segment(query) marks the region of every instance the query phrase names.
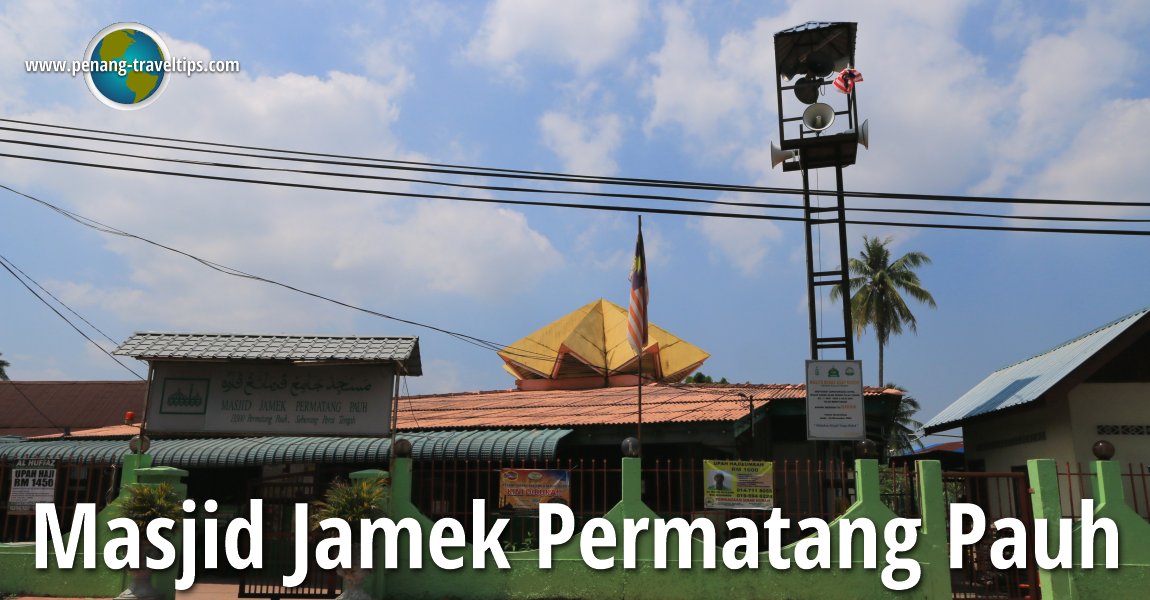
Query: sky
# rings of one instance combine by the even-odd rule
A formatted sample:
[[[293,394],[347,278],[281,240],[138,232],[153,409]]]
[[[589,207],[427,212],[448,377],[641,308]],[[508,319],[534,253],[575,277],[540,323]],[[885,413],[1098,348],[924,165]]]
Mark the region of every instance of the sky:
[[[770,168],[770,142],[778,139],[773,33],[810,21],[857,21],[858,107],[870,126],[871,143],[843,173],[847,191],[1143,202],[1150,185],[1150,80],[1137,74],[1150,46],[1150,12],[1137,0],[1105,2],[936,1],[660,2],[629,0],[447,2],[389,0],[347,4],[191,2],[9,2],[0,7],[0,112],[5,118],[129,133],[377,158],[511,169],[787,188],[801,188],[800,174]],[[512,342],[599,297],[626,306],[636,230],[634,214],[291,189],[113,171],[0,157],[0,184],[203,258],[397,317],[504,343]],[[857,256],[863,235],[890,236],[894,255],[921,250],[933,260],[918,270],[938,309],[912,304],[919,330],[893,338],[886,352],[885,376],[920,400],[924,422],[992,372],[1150,304],[1146,237],[850,226],[850,256]],[[374,317],[262,283],[224,276],[180,255],[83,227],[25,198],[0,189],[0,253],[118,343],[137,331],[419,336],[425,375],[407,381],[410,394],[507,389],[514,385],[495,353],[424,328]],[[711,353],[702,371],[734,382],[801,383],[809,351],[803,226],[792,222],[649,214],[644,217],[652,322]],[[115,111],[95,99],[80,76],[26,72],[24,60],[79,59],[97,31],[116,22],[139,22],[158,32],[175,58],[239,60],[241,72],[173,77],[157,101],[138,111]],[[15,380],[95,380],[133,377],[0,271],[0,350]],[[851,199],[850,206],[996,211],[1009,215],[1077,215],[1148,218],[1145,209]],[[0,130],[0,152],[91,161],[92,156],[11,144],[40,137]],[[691,198],[795,205],[797,196],[692,191]],[[365,187],[505,199],[502,193],[371,181]],[[877,384],[877,343],[869,331],[856,342],[867,384]],[[812,186],[831,189],[833,170],[813,171]],[[602,191],[598,186],[541,183],[547,189]],[[135,159],[104,157],[103,163],[156,167]],[[1018,219],[983,219],[982,224],[1027,225]],[[494,178],[466,177],[454,180],[499,186]],[[838,266],[829,250],[821,266]],[[839,310],[824,297],[827,316]],[[929,223],[941,217],[901,217]]]

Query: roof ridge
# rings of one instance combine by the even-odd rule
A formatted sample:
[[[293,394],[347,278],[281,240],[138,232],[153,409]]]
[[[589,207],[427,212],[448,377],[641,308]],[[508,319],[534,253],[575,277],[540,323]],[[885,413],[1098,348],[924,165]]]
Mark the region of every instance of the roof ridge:
[[[992,373],[997,373],[1012,368],[1016,366],[1045,356],[1081,340],[1100,333],[1123,322],[1133,318],[1143,316],[1150,311],[1150,306],[1149,306],[1117,318],[1088,332],[1081,334],[1048,349],[1021,360],[1016,361],[993,371]]]

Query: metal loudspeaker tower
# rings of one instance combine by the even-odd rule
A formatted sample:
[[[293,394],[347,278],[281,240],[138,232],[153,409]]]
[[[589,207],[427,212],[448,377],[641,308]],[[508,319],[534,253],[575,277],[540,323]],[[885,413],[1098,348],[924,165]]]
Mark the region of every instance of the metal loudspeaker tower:
[[[854,359],[852,318],[850,308],[845,206],[842,169],[855,163],[858,146],[870,147],[867,122],[859,123],[854,85],[862,76],[854,70],[856,22],[809,22],[777,33],[774,38],[780,144],[772,146],[772,166],[782,165],[784,171],[802,170],[803,189],[811,359],[818,360],[823,350],[842,349],[847,360]],[[815,290],[825,286],[841,286],[844,292],[841,335],[820,335],[818,328],[818,309]],[[839,267],[831,270],[816,270],[814,238],[820,226],[834,226],[837,230]],[[835,207],[812,206],[809,170],[834,167],[837,190]]]

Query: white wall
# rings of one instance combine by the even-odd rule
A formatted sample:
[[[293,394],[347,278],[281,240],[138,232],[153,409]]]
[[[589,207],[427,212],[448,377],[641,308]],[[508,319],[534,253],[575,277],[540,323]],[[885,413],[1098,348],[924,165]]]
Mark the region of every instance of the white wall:
[[[1133,463],[1136,470],[1140,464],[1150,466],[1150,383],[1089,383],[1077,386],[1070,394],[1070,419],[1073,429],[1073,442],[1076,453],[1076,460],[1084,463],[1094,460],[1091,449],[1095,441],[1105,439],[1115,445],[1116,452],[1113,460],[1122,464],[1124,473],[1126,463]],[[1146,431],[1140,435],[1098,435],[1098,425],[1143,426]]]

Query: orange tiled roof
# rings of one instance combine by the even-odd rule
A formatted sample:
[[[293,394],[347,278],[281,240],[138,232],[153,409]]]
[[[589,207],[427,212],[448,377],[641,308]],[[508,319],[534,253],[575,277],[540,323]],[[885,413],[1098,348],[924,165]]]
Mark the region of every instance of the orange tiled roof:
[[[578,390],[494,391],[400,398],[398,419],[399,429],[518,427],[562,427],[582,425],[634,424],[637,418],[637,396],[635,387],[616,387]],[[747,396],[753,397],[758,407],[777,399],[805,399],[805,386],[797,384],[650,384],[643,387],[643,422],[650,423],[717,421],[733,421],[747,416],[748,406]],[[868,398],[901,391],[867,387],[863,392]]]
[[[56,439],[65,438],[72,439],[115,438],[127,438],[135,435],[139,433],[140,424],[125,425],[121,424],[104,427],[76,430],[72,430],[69,436],[65,436],[60,432],[45,435],[33,436],[28,436],[29,439]]]
[[[505,390],[402,397],[399,403],[398,425],[400,430],[509,428],[520,427],[567,427],[571,426],[629,424],[637,421],[637,399],[635,386],[576,390],[553,390],[531,391]],[[781,399],[803,400],[807,393],[802,384],[649,384],[643,387],[643,423],[654,423],[734,421],[747,416],[749,396],[754,399],[756,408]],[[138,426],[117,424],[94,428],[72,428],[72,438],[130,437],[138,432]],[[868,398],[886,394],[902,394],[900,390],[865,387],[864,393]],[[52,438],[61,437],[57,429],[26,434]],[[126,382],[132,385],[142,402],[143,382]],[[84,384],[72,390],[79,391],[85,387],[118,382],[75,382]]]

